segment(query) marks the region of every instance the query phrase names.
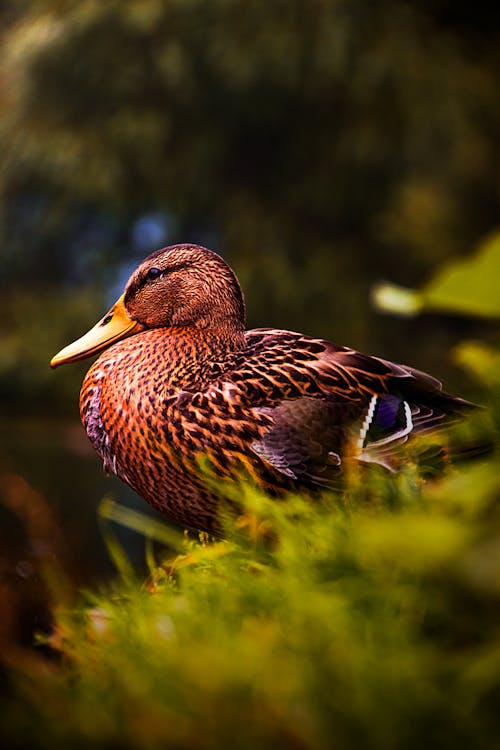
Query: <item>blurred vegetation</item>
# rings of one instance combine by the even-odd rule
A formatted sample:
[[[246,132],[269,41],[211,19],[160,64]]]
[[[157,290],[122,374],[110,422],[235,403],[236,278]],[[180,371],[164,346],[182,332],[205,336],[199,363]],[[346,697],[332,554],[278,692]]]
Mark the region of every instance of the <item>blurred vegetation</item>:
[[[57,603],[54,629],[39,644],[54,657],[8,651],[8,691],[4,706],[4,738],[8,747],[243,748],[453,748],[464,745],[492,750],[498,746],[500,673],[500,534],[498,452],[489,460],[470,464],[440,480],[423,484],[411,460],[396,478],[374,470],[367,477],[353,476],[349,491],[342,499],[328,498],[314,505],[295,497],[280,504],[248,491],[239,497],[242,513],[235,526],[228,526],[225,541],[193,540],[105,501],[101,517],[130,525],[147,536],[151,578],[141,587],[120,546],[109,536],[109,545],[122,576],[110,590],[87,594],[77,604],[66,596],[55,570],[50,578]],[[155,538],[175,550],[158,568],[151,541]],[[494,419],[499,427],[497,375]]]
[[[473,256],[449,262],[436,273],[423,288],[417,291],[410,290],[385,283],[377,285],[374,290],[374,302],[380,309],[405,315],[413,315],[424,310],[433,310],[451,314],[455,313],[484,318],[500,318],[500,233],[497,232],[486,240]]]
[[[221,251],[235,267],[247,294],[251,325],[276,325],[324,336],[450,376],[442,355],[472,324],[466,320],[421,320],[418,325],[374,316],[369,306],[369,288],[378,280],[419,287],[441,262],[469,252],[498,225],[498,165],[500,118],[497,81],[500,53],[499,10],[480,2],[471,7],[443,0],[414,3],[386,0],[371,4],[357,0],[210,0],[22,0],[4,0],[1,12],[0,167],[0,282],[3,298],[10,298],[0,326],[7,363],[1,363],[0,390],[13,402],[11,379],[16,378],[18,410],[54,397],[45,369],[48,356],[100,316],[110,301],[106,293],[128,266],[154,247],[176,241],[199,241]],[[165,218],[168,230],[138,245],[134,238],[138,219],[155,212]],[[29,294],[42,307],[31,328],[18,318]],[[60,312],[51,316],[50,341],[42,328],[46,305]],[[90,315],[80,300],[91,289],[93,305]],[[62,385],[59,402],[68,406],[67,392]],[[30,385],[23,373],[30,367]]]

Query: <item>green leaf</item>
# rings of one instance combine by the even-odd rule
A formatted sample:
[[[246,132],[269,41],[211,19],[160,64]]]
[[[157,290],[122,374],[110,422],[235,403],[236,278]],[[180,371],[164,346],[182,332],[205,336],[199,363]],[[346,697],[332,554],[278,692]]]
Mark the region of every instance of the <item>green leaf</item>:
[[[373,292],[373,300],[376,307],[381,310],[402,315],[415,315],[424,310],[455,314],[492,318],[500,317],[500,232],[490,237],[480,245],[476,253],[464,259],[456,260],[444,265],[421,291],[407,289],[383,282],[376,286]]]

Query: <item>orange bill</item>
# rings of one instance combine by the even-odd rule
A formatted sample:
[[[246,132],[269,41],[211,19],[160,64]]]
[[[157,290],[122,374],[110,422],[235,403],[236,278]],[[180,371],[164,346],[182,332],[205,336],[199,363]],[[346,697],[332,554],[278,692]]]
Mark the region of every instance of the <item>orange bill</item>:
[[[123,294],[104,317],[90,330],[83,336],[63,349],[51,359],[50,366],[54,368],[63,364],[84,359],[98,353],[115,342],[126,337],[143,330],[143,326],[129,316],[125,308]]]

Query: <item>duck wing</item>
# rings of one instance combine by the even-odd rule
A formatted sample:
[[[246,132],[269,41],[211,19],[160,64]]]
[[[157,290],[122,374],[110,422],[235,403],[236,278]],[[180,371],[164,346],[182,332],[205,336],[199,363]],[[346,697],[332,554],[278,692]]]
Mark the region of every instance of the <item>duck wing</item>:
[[[434,430],[474,405],[444,392],[438,380],[421,371],[364,354],[352,349],[287,331],[272,329],[258,329],[247,333],[247,348],[232,370],[223,376],[226,392],[231,399],[250,404],[256,420],[267,425],[250,444],[251,450],[263,461],[286,477],[315,485],[330,484],[337,477],[344,461],[350,456],[362,461],[377,462],[391,469],[391,455],[396,445],[407,440],[410,434]]]

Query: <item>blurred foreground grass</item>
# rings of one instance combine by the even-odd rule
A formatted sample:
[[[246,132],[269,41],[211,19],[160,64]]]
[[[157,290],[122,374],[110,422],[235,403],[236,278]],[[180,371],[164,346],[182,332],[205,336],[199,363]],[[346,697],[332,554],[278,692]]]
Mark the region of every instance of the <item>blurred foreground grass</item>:
[[[241,499],[242,515],[228,530],[225,541],[190,538],[106,501],[100,511],[110,548],[122,576],[110,590],[85,594],[77,604],[64,600],[62,581],[52,569],[52,588],[58,592],[54,630],[47,640],[55,659],[24,652],[10,655],[8,698],[3,711],[7,747],[252,748],[346,748],[497,747],[500,725],[500,531],[498,453],[424,483],[411,460],[396,478],[374,470],[364,477],[354,476],[347,494],[312,505],[297,497],[278,504],[249,491]],[[145,532],[151,575],[146,585],[138,581],[113,537],[109,518]],[[154,538],[172,549],[167,563],[157,566],[151,545]]]

